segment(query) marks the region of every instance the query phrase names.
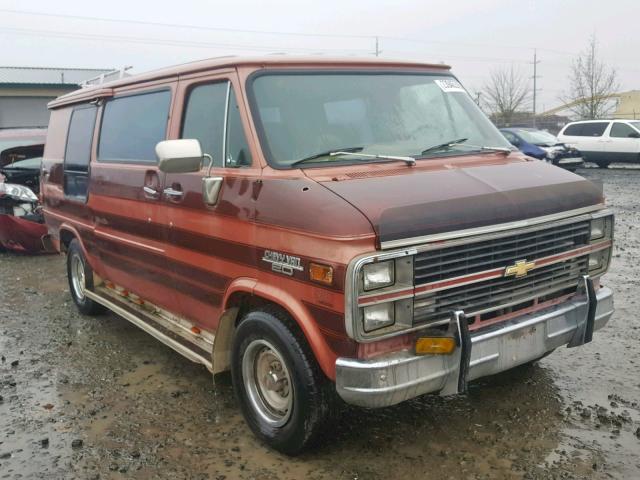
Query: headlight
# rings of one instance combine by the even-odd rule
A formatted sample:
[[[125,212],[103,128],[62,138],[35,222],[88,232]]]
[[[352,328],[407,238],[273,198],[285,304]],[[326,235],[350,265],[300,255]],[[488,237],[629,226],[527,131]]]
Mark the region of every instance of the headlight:
[[[0,195],[8,196],[18,201],[27,202],[38,202],[38,197],[28,187],[16,184],[12,184],[0,183]]]
[[[363,267],[363,273],[364,291],[369,291],[389,286],[395,284],[395,262],[392,260],[388,261],[380,262],[368,264]]]
[[[606,249],[594,252],[589,255],[589,272],[591,275],[595,274],[600,273],[606,269],[608,265],[609,256],[610,252],[609,249]]]
[[[558,153],[556,150],[550,150],[552,151],[547,151],[546,155],[548,159],[552,159],[551,160],[555,159]]]
[[[605,237],[606,221],[606,217],[602,217],[591,220],[590,240],[596,240]]]
[[[369,306],[363,308],[363,323],[364,331],[368,332],[392,325],[395,321],[395,306],[393,302],[388,302]]]

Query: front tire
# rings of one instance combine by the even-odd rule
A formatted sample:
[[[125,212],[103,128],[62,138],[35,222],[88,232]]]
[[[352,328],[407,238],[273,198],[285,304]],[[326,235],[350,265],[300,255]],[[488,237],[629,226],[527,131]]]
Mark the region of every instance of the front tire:
[[[599,168],[604,169],[608,168],[611,162],[609,161],[597,161],[596,163],[598,167]]]
[[[73,239],[70,243],[67,252],[67,274],[71,296],[79,311],[84,314],[94,316],[104,312],[105,308],[101,305],[90,299],[86,296],[85,291],[93,289],[93,271],[85,258],[79,243],[78,239]]]
[[[335,391],[330,381],[325,377],[304,337],[295,324],[288,316],[276,309],[265,309],[248,313],[241,321],[236,330],[232,346],[231,370],[234,390],[246,422],[257,437],[276,450],[289,455],[296,455],[318,439],[334,411]]]

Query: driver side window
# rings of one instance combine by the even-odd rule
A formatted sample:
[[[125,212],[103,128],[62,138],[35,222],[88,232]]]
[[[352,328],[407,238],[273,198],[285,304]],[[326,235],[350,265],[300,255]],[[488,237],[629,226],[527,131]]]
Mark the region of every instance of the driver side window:
[[[219,82],[195,86],[189,91],[182,126],[181,138],[198,139],[203,152],[213,156],[213,165],[217,167],[244,167],[252,165],[252,161],[242,124],[238,104],[232,87],[229,82]]]

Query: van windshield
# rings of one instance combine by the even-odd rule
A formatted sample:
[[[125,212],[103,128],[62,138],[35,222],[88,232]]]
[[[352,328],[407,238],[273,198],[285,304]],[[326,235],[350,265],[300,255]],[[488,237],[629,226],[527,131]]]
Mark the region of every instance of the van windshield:
[[[407,156],[421,159],[483,151],[483,147],[510,148],[509,144],[496,128],[481,111],[454,77],[449,75],[386,73],[353,73],[260,73],[249,85],[250,96],[262,145],[269,163],[276,168],[291,168],[293,164],[305,158],[304,167],[330,164],[374,161],[366,155]],[[351,154],[334,154],[350,150]]]

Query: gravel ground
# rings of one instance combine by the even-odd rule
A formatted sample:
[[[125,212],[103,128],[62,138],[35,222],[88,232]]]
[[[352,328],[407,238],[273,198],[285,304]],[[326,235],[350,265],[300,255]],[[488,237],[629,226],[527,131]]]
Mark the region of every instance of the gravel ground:
[[[610,207],[617,213],[616,244],[612,268],[603,282],[615,288],[617,313],[607,327],[596,334],[593,343],[577,349],[561,349],[532,367],[524,367],[473,384],[468,395],[448,398],[428,396],[379,411],[346,408],[337,427],[317,449],[293,459],[275,453],[256,441],[243,421],[229,384],[214,386],[206,369],[191,363],[114,314],[89,319],[78,314],[69,296],[62,256],[24,257],[1,253],[0,257],[0,478],[64,478],[271,479],[504,478],[640,478],[640,322],[634,313],[640,298],[637,264],[640,260],[640,169],[585,170],[580,172],[593,180],[603,180]]]

